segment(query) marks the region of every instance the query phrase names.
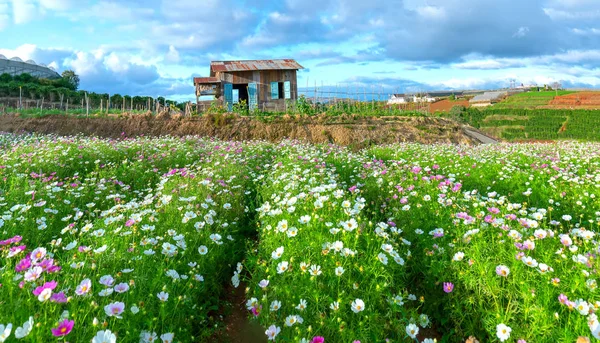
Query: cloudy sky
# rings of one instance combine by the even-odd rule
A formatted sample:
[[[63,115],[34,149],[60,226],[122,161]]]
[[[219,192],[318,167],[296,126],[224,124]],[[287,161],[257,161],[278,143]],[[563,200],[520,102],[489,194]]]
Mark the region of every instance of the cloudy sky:
[[[57,70],[74,69],[81,77],[81,88],[99,92],[157,96],[185,100],[193,98],[192,76],[207,76],[210,60],[295,58],[306,68],[299,76],[300,86],[314,83],[344,87],[383,87],[387,91],[414,91],[426,89],[465,89],[506,87],[512,78],[520,84],[561,82],[566,87],[600,87],[600,0],[246,0],[0,0],[0,53],[9,58],[15,56],[54,66]]]

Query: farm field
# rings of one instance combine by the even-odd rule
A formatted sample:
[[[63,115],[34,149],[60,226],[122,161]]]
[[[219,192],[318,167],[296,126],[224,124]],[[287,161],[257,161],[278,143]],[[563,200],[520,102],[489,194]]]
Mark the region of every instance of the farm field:
[[[455,106],[460,106],[469,107],[470,105],[468,100],[454,100],[444,99],[430,104],[429,111],[430,113],[443,112],[448,112]]]
[[[475,109],[468,109],[461,114],[463,120],[485,132],[499,138],[511,141],[536,140],[567,140],[600,141],[600,110],[568,110],[546,109],[506,109],[488,108],[483,110]]]
[[[532,91],[530,92],[520,93],[509,96],[501,102],[494,105],[494,108],[501,109],[533,109],[549,105],[556,96],[560,97],[574,93],[570,91],[548,91],[536,92]]]
[[[212,342],[224,325],[219,318],[230,287],[245,289],[245,309],[250,321],[263,326],[264,340],[283,342],[462,342],[472,334],[482,342],[573,342],[580,336],[600,338],[597,252],[600,248],[596,237],[600,224],[600,144],[570,142],[558,144],[508,144],[479,146],[400,144],[375,146],[356,151],[330,144],[316,145],[292,141],[273,143],[258,141],[234,142],[194,137],[173,137],[112,139],[0,134],[0,337],[2,341],[139,342]]]
[[[549,103],[549,108],[581,108],[596,109],[600,109],[600,92],[578,92],[556,97]]]

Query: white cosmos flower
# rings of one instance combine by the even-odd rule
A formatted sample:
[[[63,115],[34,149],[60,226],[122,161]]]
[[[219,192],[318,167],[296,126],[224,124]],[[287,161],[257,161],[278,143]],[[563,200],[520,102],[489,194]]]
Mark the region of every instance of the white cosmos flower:
[[[109,330],[105,330],[107,331],[101,331],[97,332],[96,336],[92,339],[92,343],[116,343],[116,336]]]
[[[419,330],[418,326],[414,324],[409,324],[405,329],[407,334],[410,338],[415,339],[417,334],[418,334]]]
[[[274,312],[279,310],[281,307],[281,302],[277,300],[275,300],[271,302],[270,307],[270,311]]]
[[[14,334],[17,339],[20,339],[25,337],[29,335],[29,334],[32,330],[34,323],[33,318],[34,317],[30,316],[27,322],[26,322],[21,326],[23,327],[17,327]]]
[[[165,333],[160,336],[162,343],[171,343],[173,342],[174,334],[175,333]]]
[[[455,253],[453,257],[453,261],[462,261],[464,258],[465,254],[462,252],[459,252]]]
[[[13,324],[9,323],[5,326],[4,324],[0,324],[0,342],[4,342],[10,335],[12,330],[12,325]]]
[[[289,263],[286,261],[281,261],[277,266],[277,273],[280,274],[281,274],[288,270]]]
[[[169,294],[163,291],[161,291],[161,292],[157,294],[158,299],[163,302],[166,302],[168,300]]]
[[[496,326],[496,330],[497,330],[496,334],[499,340],[502,342],[507,341],[510,336],[510,334],[512,330],[511,328],[502,323]]]
[[[38,299],[40,302],[44,302],[48,300],[52,295],[52,291],[50,288],[46,288],[38,295]]]
[[[344,268],[340,266],[335,269],[335,272],[336,276],[340,276],[345,272]]]
[[[208,248],[206,246],[202,245],[198,248],[198,252],[202,255],[206,255],[208,252]]]
[[[352,302],[351,307],[353,312],[358,313],[362,311],[364,311],[365,306],[364,302],[360,299],[357,298]]]
[[[296,306],[296,310],[297,309],[301,311],[305,310],[307,306],[307,304],[306,300],[302,299],[300,299],[300,301],[299,305]]]
[[[272,255],[271,253],[272,259],[276,260],[283,256],[284,251],[284,247],[282,246],[280,247],[278,247],[274,252],[273,250]]]

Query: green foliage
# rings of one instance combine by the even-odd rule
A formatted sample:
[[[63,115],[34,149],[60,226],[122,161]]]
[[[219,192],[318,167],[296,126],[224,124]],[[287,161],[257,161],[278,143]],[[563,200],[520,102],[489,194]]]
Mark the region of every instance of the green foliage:
[[[69,88],[74,91],[76,91],[77,90],[79,86],[80,80],[79,76],[72,70],[65,70],[61,75],[63,81],[67,83],[66,84],[70,86]]]
[[[496,134],[500,137],[509,140],[533,139],[538,140],[572,139],[583,140],[600,141],[600,110],[536,109],[511,109],[491,107],[484,109],[471,108],[461,111],[459,118],[473,126]]]

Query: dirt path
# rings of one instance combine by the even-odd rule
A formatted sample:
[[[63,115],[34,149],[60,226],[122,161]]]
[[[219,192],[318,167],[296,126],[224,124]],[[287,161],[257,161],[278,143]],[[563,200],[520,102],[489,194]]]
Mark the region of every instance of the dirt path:
[[[464,128],[465,134],[466,134],[483,144],[496,144],[500,143],[496,140],[490,137],[481,133],[468,128]]]
[[[239,287],[235,288],[231,286],[227,289],[225,298],[223,299],[225,307],[223,315],[223,326],[222,330],[218,332],[214,338],[214,342],[229,343],[267,343],[267,338],[265,334],[265,330],[255,321],[250,320],[248,317],[249,312],[245,307],[245,291],[246,285],[242,282]]]

